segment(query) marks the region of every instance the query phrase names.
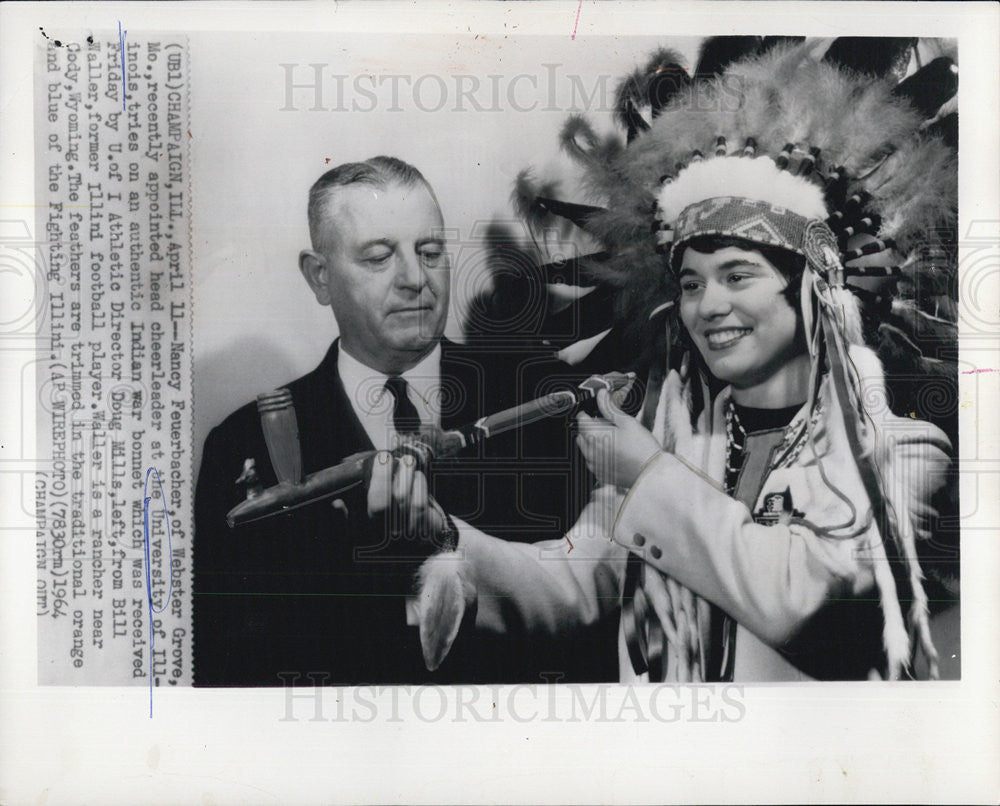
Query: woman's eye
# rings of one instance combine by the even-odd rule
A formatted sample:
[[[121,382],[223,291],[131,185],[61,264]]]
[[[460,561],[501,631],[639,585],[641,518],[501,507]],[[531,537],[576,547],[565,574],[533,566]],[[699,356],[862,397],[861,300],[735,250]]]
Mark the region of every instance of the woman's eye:
[[[696,293],[700,287],[697,282],[689,281],[681,284],[681,289],[683,294],[689,294]]]
[[[728,282],[732,284],[736,284],[744,280],[749,279],[750,275],[746,274],[736,273],[732,273],[727,278]]]

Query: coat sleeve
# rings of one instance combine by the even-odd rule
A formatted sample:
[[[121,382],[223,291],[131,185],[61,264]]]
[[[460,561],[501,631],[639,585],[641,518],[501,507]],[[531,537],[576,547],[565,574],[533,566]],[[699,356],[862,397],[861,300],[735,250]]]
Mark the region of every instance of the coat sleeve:
[[[754,522],[748,507],[726,495],[718,486],[675,455],[664,453],[646,468],[623,501],[613,532],[614,541],[717,605],[767,643],[778,648],[792,640],[828,603],[865,595],[875,585],[871,567],[861,559],[861,539],[823,538],[801,524],[763,526]],[[945,438],[914,432],[897,440],[893,453],[896,466],[908,469],[906,495],[916,531],[923,539],[934,516],[931,500],[944,479],[943,468],[947,466]]]
[[[856,596],[872,587],[871,571],[858,561],[856,540],[821,538],[803,526],[761,525],[754,522],[748,509],[675,455],[664,453],[647,466],[624,500],[613,531],[614,540],[708,600],[712,601],[766,642],[776,647],[792,639],[801,627],[830,599]]]
[[[610,540],[610,528],[620,495],[611,487],[598,489],[564,539],[529,543],[512,542],[492,537],[462,522],[457,523],[460,535],[458,547],[463,573],[475,592],[476,627],[497,633],[528,632],[555,635],[571,632],[591,625],[619,606],[627,554]]]

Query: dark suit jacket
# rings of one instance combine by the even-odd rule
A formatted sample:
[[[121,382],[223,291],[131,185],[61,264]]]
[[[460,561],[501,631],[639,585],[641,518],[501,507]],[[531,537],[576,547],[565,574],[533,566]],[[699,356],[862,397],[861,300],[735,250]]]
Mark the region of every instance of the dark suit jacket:
[[[225,514],[245,496],[235,484],[245,458],[252,457],[264,486],[276,483],[254,402],[238,409],[208,435],[196,489],[194,552],[194,685],[364,684],[368,683],[541,682],[543,672],[578,682],[616,679],[614,624],[605,624],[585,635],[545,641],[523,637],[492,638],[465,629],[445,663],[433,674],[424,669],[417,630],[405,624],[404,597],[413,591],[413,573],[431,547],[400,541],[385,543],[383,528],[367,519],[364,489],[344,495],[345,508],[325,502],[232,530],[225,523]],[[494,438],[472,454],[436,463],[430,477],[432,492],[447,511],[498,537],[531,541],[562,536],[588,498],[589,484],[566,418],[555,418]],[[578,380],[564,365],[537,353],[472,349],[444,341],[441,361],[442,427],[455,427]],[[373,446],[352,408],[338,374],[336,341],[316,370],[287,385],[294,399],[305,473],[314,472]]]

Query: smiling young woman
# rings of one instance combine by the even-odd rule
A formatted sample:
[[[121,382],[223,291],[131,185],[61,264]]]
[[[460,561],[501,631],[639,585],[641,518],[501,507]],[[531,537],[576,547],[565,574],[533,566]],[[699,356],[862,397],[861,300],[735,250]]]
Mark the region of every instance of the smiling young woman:
[[[720,246],[709,237],[696,245],[689,244],[684,251],[679,273],[680,294],[679,316],[708,371],[718,379],[732,385],[734,403],[761,408],[779,408],[804,403],[806,399],[810,365],[800,314],[790,303],[785,292],[790,285],[790,279],[750,243]]]
[[[916,243],[954,219],[955,165],[945,144],[925,131],[921,117],[872,79],[816,60],[814,44],[789,44],[730,66],[718,81],[698,85],[701,92],[665,106],[624,150],[612,149],[576,117],[566,127],[563,142],[609,199],[609,210],[590,215],[586,224],[610,251],[608,278],[618,278],[631,318],[655,323],[665,345],[646,386],[646,401],[637,420],[623,414],[604,392],[597,395],[601,418],[580,415],[580,447],[600,486],[568,537],[572,558],[559,546],[533,556],[459,526],[461,560],[426,571],[425,600],[449,588],[434,577],[457,573],[481,628],[566,631],[620,606],[621,680],[723,681],[890,678],[938,672],[917,548],[932,543],[936,497],[946,485],[949,442],[937,426],[891,413],[880,361],[863,341],[858,301],[845,282],[859,257],[881,252],[917,271]],[[451,640],[429,616],[421,634]],[[739,87],[740,104],[727,103],[726,87]],[[894,245],[915,255],[890,255]],[[424,612],[447,612],[437,602]],[[655,222],[647,217],[655,197]]]

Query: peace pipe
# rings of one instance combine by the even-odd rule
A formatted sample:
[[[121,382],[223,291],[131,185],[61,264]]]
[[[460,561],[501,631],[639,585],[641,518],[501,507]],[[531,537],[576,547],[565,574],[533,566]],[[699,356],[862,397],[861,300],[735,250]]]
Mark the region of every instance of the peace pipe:
[[[226,521],[231,528],[284,513],[343,493],[366,482],[377,451],[365,451],[348,456],[338,464],[302,477],[301,455],[293,401],[287,389],[259,395],[257,403],[268,452],[278,480],[277,484],[266,489],[253,485],[256,478],[250,459],[239,481],[247,481],[247,499],[229,511]],[[469,425],[446,431],[436,427],[424,428],[418,436],[407,438],[392,451],[393,456],[411,455],[424,470],[435,457],[454,456],[468,446],[478,444],[492,436],[528,425],[545,418],[571,412],[595,399],[599,390],[606,389],[610,394],[623,388],[635,378],[635,374],[613,372],[590,377],[575,390],[563,390],[550,393],[526,403],[483,417]]]

